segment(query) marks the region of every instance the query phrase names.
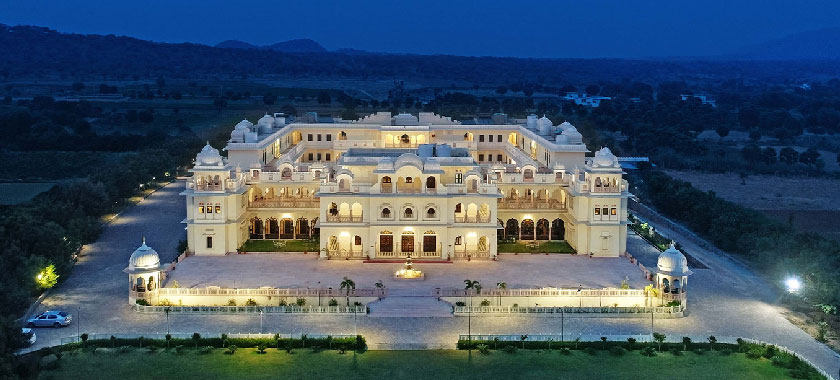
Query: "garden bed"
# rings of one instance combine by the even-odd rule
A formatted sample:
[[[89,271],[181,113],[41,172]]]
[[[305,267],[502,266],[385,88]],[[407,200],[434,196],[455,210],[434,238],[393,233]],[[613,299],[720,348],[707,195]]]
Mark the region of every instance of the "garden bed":
[[[315,242],[300,240],[247,240],[239,249],[240,252],[302,252],[319,253],[319,242]]]
[[[520,242],[516,243],[498,243],[498,253],[551,253],[574,254],[575,250],[565,241],[547,241],[540,243],[532,244]]]

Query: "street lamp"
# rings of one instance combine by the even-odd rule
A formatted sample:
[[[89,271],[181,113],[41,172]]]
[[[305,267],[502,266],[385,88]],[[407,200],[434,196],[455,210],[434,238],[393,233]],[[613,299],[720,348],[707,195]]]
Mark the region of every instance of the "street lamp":
[[[798,278],[794,277],[790,277],[785,280],[785,284],[787,289],[789,293],[797,293],[801,288],[801,282]]]

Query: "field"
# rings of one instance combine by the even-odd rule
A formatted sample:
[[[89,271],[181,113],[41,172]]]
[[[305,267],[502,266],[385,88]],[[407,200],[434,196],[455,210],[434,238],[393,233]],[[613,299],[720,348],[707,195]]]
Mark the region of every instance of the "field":
[[[654,357],[644,357],[637,350],[622,356],[614,356],[604,352],[596,352],[593,356],[577,350],[567,357],[557,352],[520,351],[512,354],[496,351],[486,356],[463,351],[372,351],[355,355],[351,352],[340,354],[334,351],[313,352],[309,350],[296,350],[291,354],[271,348],[261,355],[253,349],[240,349],[233,355],[226,355],[222,348],[203,355],[187,348],[182,354],[160,351],[153,354],[138,350],[127,353],[68,353],[61,358],[57,369],[41,373],[40,379],[159,379],[176,378],[181,380],[198,379],[339,379],[489,379],[493,378],[514,379],[547,379],[563,378],[586,379],[675,378],[686,380],[697,379],[755,379],[768,380],[788,378],[788,370],[774,366],[766,359],[752,360],[739,353],[726,356],[715,353],[700,355],[690,352],[678,357],[666,352]]]
[[[53,187],[56,183],[44,182],[37,183],[0,183],[0,205],[14,205],[28,201],[43,192],[47,191]]]
[[[840,180],[828,178],[793,178],[764,175],[752,175],[743,179],[736,173],[718,174],[670,170],[666,172],[671,176],[689,182],[695,187],[704,191],[714,191],[718,196],[743,206],[753,208],[782,223],[791,223],[800,230],[821,233],[836,239],[840,239],[840,224],[829,222],[840,217],[840,192],[831,190],[840,187]]]

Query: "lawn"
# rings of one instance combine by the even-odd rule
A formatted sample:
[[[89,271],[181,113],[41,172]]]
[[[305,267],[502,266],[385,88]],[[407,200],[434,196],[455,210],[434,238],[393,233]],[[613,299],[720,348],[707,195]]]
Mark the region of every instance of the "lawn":
[[[575,251],[566,241],[547,241],[538,244],[537,246],[529,247],[528,243],[519,242],[517,243],[498,243],[498,252],[503,253],[575,253]]]
[[[319,252],[319,243],[315,242],[309,242],[298,240],[247,240],[239,250],[245,252],[315,252]]]
[[[671,378],[686,379],[755,379],[768,380],[789,378],[787,369],[774,366],[766,359],[751,360],[740,354],[725,356],[715,353],[697,354],[690,351],[679,357],[665,352],[655,357],[644,357],[637,350],[622,356],[613,356],[603,350],[592,355],[576,350],[566,357],[557,351],[520,351],[511,354],[495,351],[485,357],[474,352],[449,350],[409,351],[371,351],[355,355],[351,352],[340,354],[335,351],[314,352],[298,349],[291,354],[275,349],[268,349],[266,354],[259,354],[253,349],[240,349],[233,355],[224,354],[224,349],[214,349],[210,354],[200,354],[193,349],[187,349],[180,354],[170,351],[147,352],[138,350],[126,353],[83,353],[79,351],[67,353],[60,359],[58,369],[41,372],[41,379],[177,379],[181,380],[232,379],[392,379],[552,379],[563,378],[586,379]]]
[[[37,183],[0,183],[0,205],[14,205],[28,201],[43,192],[50,190],[56,184],[49,182],[39,182]]]

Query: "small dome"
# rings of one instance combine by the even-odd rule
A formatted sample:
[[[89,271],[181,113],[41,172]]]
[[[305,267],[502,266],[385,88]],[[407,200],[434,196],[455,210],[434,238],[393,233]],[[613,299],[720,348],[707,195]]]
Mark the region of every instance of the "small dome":
[[[562,135],[568,136],[570,144],[582,144],[582,136],[577,130],[575,127],[569,124],[569,127],[565,129],[562,133]]]
[[[596,152],[593,161],[593,167],[612,167],[617,166],[617,161],[616,156],[612,154],[609,148],[603,147],[602,149]]]
[[[201,151],[196,157],[196,165],[201,166],[220,166],[224,163],[218,149],[213,148],[208,142]]]
[[[673,276],[686,276],[694,273],[688,269],[687,260],[685,256],[680,251],[676,249],[673,243],[672,243],[669,248],[660,254],[657,261],[657,273]]]
[[[561,145],[568,145],[570,142],[569,138],[567,135],[559,134],[561,135],[556,135],[555,139],[555,143]]]
[[[559,125],[564,130],[570,127],[573,127],[573,125],[567,121],[565,121]]]
[[[155,270],[159,268],[160,264],[160,260],[157,252],[152,248],[147,246],[144,237],[142,245],[133,252],[129,260],[129,265],[126,271],[147,270]]]
[[[274,117],[271,116],[267,114],[261,118],[259,119],[257,124],[262,131],[265,132],[270,132],[274,125],[274,121],[275,121]]]
[[[239,130],[243,130],[247,129],[250,130],[250,129],[253,125],[251,122],[246,119],[243,119],[242,121],[238,123],[235,127],[235,129]]]

